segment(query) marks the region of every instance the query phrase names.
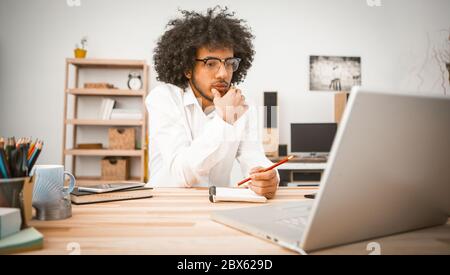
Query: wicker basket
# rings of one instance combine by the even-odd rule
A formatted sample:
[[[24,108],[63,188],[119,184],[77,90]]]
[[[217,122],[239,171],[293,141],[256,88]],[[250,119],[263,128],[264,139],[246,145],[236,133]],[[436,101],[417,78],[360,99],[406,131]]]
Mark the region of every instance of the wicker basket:
[[[127,180],[129,177],[129,162],[130,162],[129,158],[121,157],[106,157],[102,159],[101,166],[102,180]]]
[[[109,149],[124,150],[134,150],[135,148],[135,140],[136,132],[135,128],[110,128],[108,133],[109,137]]]

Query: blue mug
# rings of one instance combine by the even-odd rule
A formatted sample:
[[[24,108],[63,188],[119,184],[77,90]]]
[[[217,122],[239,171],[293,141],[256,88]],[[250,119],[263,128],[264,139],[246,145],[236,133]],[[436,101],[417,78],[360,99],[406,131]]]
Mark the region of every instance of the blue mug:
[[[62,199],[69,197],[75,186],[75,177],[70,173],[64,170],[64,165],[35,165],[32,170],[30,175],[35,177],[35,186],[34,184],[32,203],[34,208],[39,208],[46,205],[58,204]],[[69,187],[64,187],[64,181],[65,175],[69,176],[70,180]]]

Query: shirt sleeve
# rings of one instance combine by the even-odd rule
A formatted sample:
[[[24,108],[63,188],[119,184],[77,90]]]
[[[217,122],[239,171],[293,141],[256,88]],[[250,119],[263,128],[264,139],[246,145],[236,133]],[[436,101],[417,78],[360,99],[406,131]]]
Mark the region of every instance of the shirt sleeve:
[[[237,159],[240,165],[242,173],[244,177],[248,177],[252,168],[260,166],[263,167],[268,167],[273,164],[265,155],[260,134],[257,114],[255,106],[251,106],[248,112],[248,118],[245,125],[243,134],[242,135],[242,139],[239,146],[237,155]],[[279,180],[279,174],[278,177]]]
[[[230,125],[217,115],[212,119],[206,123],[205,128],[202,134],[193,140],[189,139],[190,130],[187,125],[184,110],[184,106],[176,103],[171,97],[165,96],[161,93],[158,96],[155,92],[155,96],[149,98],[146,103],[149,113],[149,139],[156,144],[162,155],[164,164],[169,170],[177,186],[187,187],[191,187],[199,182],[200,177],[208,174],[211,169],[226,155],[230,145],[229,141],[239,136],[238,130],[234,125]]]

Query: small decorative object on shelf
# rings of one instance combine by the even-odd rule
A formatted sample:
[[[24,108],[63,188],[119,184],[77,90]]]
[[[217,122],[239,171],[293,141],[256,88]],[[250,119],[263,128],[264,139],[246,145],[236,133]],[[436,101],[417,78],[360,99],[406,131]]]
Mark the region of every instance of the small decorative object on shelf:
[[[107,83],[84,83],[84,88],[87,89],[113,89],[115,88],[113,84]]]
[[[74,52],[75,56],[75,58],[85,58],[87,53],[87,37],[83,37],[81,40],[81,46],[80,48],[79,44],[76,44]]]
[[[95,149],[99,150],[97,149],[103,149],[103,147],[102,143],[84,143],[80,144],[77,144],[76,148],[79,149],[91,149],[91,150]]]
[[[141,75],[137,73],[133,72],[131,72],[130,74],[129,72],[128,87],[129,89],[135,91],[140,90],[142,87],[142,82]]]

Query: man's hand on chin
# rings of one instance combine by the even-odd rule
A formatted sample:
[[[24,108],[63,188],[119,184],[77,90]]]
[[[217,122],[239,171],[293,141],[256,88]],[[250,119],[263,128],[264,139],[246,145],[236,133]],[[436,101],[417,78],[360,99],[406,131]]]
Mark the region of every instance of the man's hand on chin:
[[[222,95],[216,88],[211,90],[214,96],[214,105],[216,109],[219,116],[226,122],[232,125],[248,110],[248,106],[246,105],[245,98],[242,94],[240,90],[235,88],[236,87],[231,87],[226,93]]]
[[[254,167],[250,172],[251,183],[249,184],[249,188],[258,194],[264,196],[269,199],[274,197],[278,187],[279,181],[276,170],[274,169],[268,170],[270,171],[263,172],[264,168],[262,167]]]

